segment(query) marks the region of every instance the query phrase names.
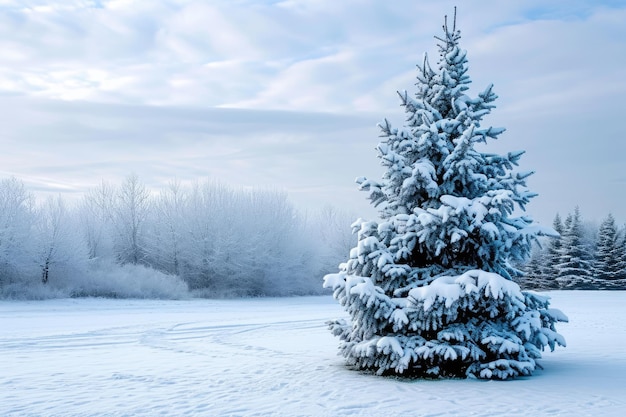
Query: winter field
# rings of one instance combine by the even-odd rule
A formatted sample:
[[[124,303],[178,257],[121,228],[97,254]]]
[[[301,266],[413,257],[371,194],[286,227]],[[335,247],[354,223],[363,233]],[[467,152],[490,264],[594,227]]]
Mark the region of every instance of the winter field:
[[[347,369],[336,353],[338,342],[327,330],[324,321],[344,315],[339,305],[330,296],[318,297],[229,300],[185,300],[177,301],[88,299],[69,299],[38,301],[0,301],[0,415],[5,416],[432,416],[625,416],[626,408],[626,292],[575,292],[552,292],[553,306],[565,312],[571,320],[557,329],[567,338],[568,348],[545,353],[541,369],[533,377],[506,382],[467,380],[405,380],[372,376]]]

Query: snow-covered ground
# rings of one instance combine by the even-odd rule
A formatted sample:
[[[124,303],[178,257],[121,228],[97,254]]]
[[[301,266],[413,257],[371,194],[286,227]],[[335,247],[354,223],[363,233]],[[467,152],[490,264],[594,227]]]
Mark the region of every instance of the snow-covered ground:
[[[504,382],[467,380],[407,380],[378,377],[348,370],[337,353],[337,340],[327,332],[324,321],[344,314],[332,297],[237,300],[195,300],[173,301],[82,299],[38,301],[0,301],[0,416],[15,416],[401,416],[626,416],[626,292],[553,292],[553,306],[561,309],[570,317],[570,324],[561,324],[559,331],[566,337],[569,347],[544,354],[543,369],[530,378]]]

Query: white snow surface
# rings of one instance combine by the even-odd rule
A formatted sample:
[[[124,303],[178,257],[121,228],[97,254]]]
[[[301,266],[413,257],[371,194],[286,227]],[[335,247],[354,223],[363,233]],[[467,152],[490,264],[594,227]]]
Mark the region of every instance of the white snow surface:
[[[508,381],[448,380],[414,380],[379,377],[348,369],[337,352],[338,340],[329,333],[324,323],[327,319],[345,317],[344,311],[330,296],[274,299],[154,301],[150,300],[69,299],[40,301],[0,301],[0,416],[418,416],[626,416],[626,292],[551,292],[552,305],[569,315],[570,323],[561,323],[558,329],[566,338],[568,347],[545,353],[540,363],[545,367],[531,377]]]

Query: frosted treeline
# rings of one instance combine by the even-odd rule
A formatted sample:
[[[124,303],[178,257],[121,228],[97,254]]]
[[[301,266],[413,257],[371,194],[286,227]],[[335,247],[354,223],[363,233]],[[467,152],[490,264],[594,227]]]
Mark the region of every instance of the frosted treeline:
[[[184,297],[190,294],[209,297],[250,296],[282,296],[320,293],[320,276],[336,268],[341,259],[341,253],[354,244],[350,228],[351,215],[329,207],[314,213],[304,213],[296,210],[283,192],[257,189],[238,189],[209,180],[185,187],[174,181],[160,191],[149,190],[136,175],[130,175],[119,185],[103,183],[70,204],[62,196],[38,201],[17,178],[0,179],[0,297],[37,298],[56,296],[165,297]]]
[[[626,226],[619,228],[612,214],[608,214],[599,226],[583,221],[579,208],[571,212],[564,219],[557,213],[553,222],[553,228],[560,233],[560,238],[545,239],[541,245],[535,247],[529,262],[525,264],[523,268],[525,275],[518,280],[523,287],[535,289],[626,289]]]

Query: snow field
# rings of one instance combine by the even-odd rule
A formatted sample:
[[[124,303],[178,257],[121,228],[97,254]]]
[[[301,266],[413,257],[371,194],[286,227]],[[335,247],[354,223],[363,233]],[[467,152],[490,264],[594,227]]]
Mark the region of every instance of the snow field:
[[[506,382],[465,380],[408,380],[376,377],[347,369],[336,352],[338,341],[327,331],[324,321],[346,315],[331,297],[228,300],[187,300],[179,301],[80,299],[0,302],[0,416],[397,416],[622,416],[626,414],[626,322],[626,292],[553,292],[553,306],[568,315],[571,323],[558,326],[569,347],[545,354],[541,364],[546,368],[531,377]]]

